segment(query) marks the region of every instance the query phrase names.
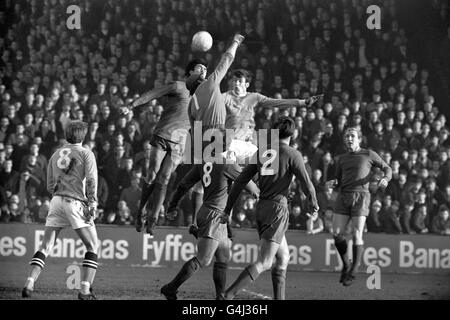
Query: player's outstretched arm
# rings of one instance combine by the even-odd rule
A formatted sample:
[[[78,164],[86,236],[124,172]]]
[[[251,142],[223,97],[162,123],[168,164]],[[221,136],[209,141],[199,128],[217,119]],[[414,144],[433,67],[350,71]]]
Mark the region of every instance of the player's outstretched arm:
[[[277,99],[269,98],[258,93],[258,107],[263,108],[267,107],[272,108],[276,107],[279,108],[289,108],[294,107],[305,106],[309,107],[322,98],[323,94],[310,97],[306,99]]]
[[[161,97],[171,93],[175,91],[177,87],[176,83],[172,83],[167,85],[160,88],[156,88],[151,90],[144,93],[138,98],[132,101],[129,105],[125,105],[125,106],[121,108],[121,112],[125,114],[130,110],[145,104],[155,99],[161,98]]]
[[[237,49],[244,40],[244,36],[239,34],[235,34],[233,38],[231,45],[227,49],[222,55],[220,60],[214,71],[210,76],[215,83],[220,83],[225,76],[235,57]]]

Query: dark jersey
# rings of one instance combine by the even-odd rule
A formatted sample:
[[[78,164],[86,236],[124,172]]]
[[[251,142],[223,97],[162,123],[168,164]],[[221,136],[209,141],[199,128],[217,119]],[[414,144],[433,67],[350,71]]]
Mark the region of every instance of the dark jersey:
[[[228,197],[228,191],[233,181],[239,176],[241,169],[237,164],[221,164],[205,163],[203,164],[194,165],[182,180],[171,202],[171,207],[175,206],[184,194],[188,190],[196,183],[200,180],[204,188],[203,203],[206,207],[222,211],[224,210]],[[248,187],[252,193],[257,193],[256,184],[250,183]]]
[[[222,56],[220,61],[212,74],[210,74],[206,80],[198,86],[189,104],[189,114],[192,127],[194,121],[202,121],[202,128],[224,128],[226,120],[226,111],[224,99],[220,90],[220,83],[226,74],[234,59],[233,55],[226,52]]]
[[[295,149],[281,142],[278,150],[270,149],[267,154],[273,152],[272,156],[267,161],[257,161],[257,164],[251,164],[245,167],[236,181],[244,185],[253,178],[252,177],[259,173],[258,186],[260,189],[260,199],[264,199],[276,201],[280,201],[284,198],[288,198],[289,188],[294,175],[299,178],[305,190],[311,197],[312,204],[317,206],[317,198],[315,189],[306,170],[302,154]],[[236,199],[230,199],[229,201],[232,205]]]
[[[346,153],[340,156],[336,164],[336,168],[335,179],[337,179],[340,190],[344,192],[369,192],[369,185],[372,167],[374,166],[383,170],[385,174],[385,178],[390,181],[392,177],[392,170],[380,156],[375,152],[371,150],[361,148],[359,151]]]
[[[184,82],[180,81],[174,81],[163,87],[154,89],[144,94],[132,104],[137,106],[152,100],[162,98],[160,101],[164,108],[160,118],[153,132],[156,135],[173,142],[177,143],[184,142],[188,132],[190,125],[188,114],[188,108],[190,97],[189,93]]]

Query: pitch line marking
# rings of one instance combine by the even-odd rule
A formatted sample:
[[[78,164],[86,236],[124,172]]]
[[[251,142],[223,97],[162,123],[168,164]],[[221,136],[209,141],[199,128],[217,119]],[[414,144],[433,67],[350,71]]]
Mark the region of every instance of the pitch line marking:
[[[261,299],[268,300],[272,300],[272,298],[263,294],[251,291],[252,290],[243,289],[242,291],[254,296],[255,296]]]

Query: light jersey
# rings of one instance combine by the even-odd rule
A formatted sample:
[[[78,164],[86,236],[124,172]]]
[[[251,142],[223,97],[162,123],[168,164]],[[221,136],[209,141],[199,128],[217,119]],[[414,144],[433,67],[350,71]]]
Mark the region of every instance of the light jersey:
[[[369,186],[372,166],[378,167],[384,171],[386,179],[390,181],[392,177],[392,170],[382,158],[375,152],[371,150],[361,148],[358,152],[349,152],[339,156],[336,167],[336,172],[335,177],[338,181],[339,186],[341,191],[346,192],[369,192]]]
[[[220,83],[226,74],[234,59],[233,55],[225,51],[220,60],[213,73],[210,74],[207,79],[198,86],[189,103],[189,115],[192,128],[194,121],[202,121],[202,129],[213,128],[224,128],[226,120],[226,110],[223,96],[220,90]]]
[[[245,184],[249,182],[257,173],[259,174],[258,183],[260,190],[260,199],[265,200],[272,200],[278,202],[288,197],[290,185],[294,175],[302,182],[302,188],[306,188],[305,193],[309,193],[313,204],[317,204],[317,198],[315,189],[306,170],[302,154],[297,150],[283,143],[279,143],[279,147],[278,151],[271,149],[275,154],[271,158],[272,161],[262,161],[258,160],[256,164],[251,164],[246,166],[236,181]]]
[[[206,163],[194,165],[192,168],[183,178],[179,186],[178,190],[188,190],[200,180],[204,188],[203,205],[209,208],[223,211],[227,202],[229,189],[233,181],[239,176],[241,169],[237,164],[219,164]],[[254,193],[258,190],[254,184],[249,184],[248,188]],[[179,203],[176,195],[172,200],[175,203]],[[180,198],[184,195],[184,192],[179,194]]]
[[[47,189],[53,196],[58,195],[71,197],[86,202],[97,202],[97,194],[98,176],[96,160],[93,152],[79,145],[73,144],[67,144],[56,150],[54,154],[50,157],[47,173]]]
[[[254,119],[255,113],[255,109],[270,107],[270,108],[277,107],[293,106],[296,107],[300,106],[300,99],[275,99],[269,98],[259,93],[253,92],[247,92],[246,96],[240,97],[233,92],[233,89],[224,93],[223,94],[226,110],[226,121],[225,125],[226,129],[243,130],[247,131],[251,135],[255,127],[255,123]]]
[[[185,82],[177,81],[170,83],[164,87],[152,90],[153,94],[151,100],[162,97],[159,102],[163,105],[163,111],[159,120],[153,132],[153,134],[157,135],[163,138],[176,143],[184,143],[188,132],[190,128],[190,124],[188,114],[188,107],[190,98],[190,94],[186,87]]]

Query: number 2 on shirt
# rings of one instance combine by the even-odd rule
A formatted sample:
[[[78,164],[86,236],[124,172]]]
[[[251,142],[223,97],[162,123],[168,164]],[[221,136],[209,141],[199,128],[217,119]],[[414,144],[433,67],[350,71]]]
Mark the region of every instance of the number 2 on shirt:
[[[57,167],[62,170],[64,170],[68,168],[71,159],[67,156],[71,153],[71,149],[69,148],[64,148],[59,151],[59,157],[57,161]]]
[[[272,163],[275,159],[277,155],[277,151],[273,149],[268,149],[262,154],[262,158],[268,158],[263,164],[260,171],[260,175],[263,176],[273,175],[276,173],[275,172],[271,165]]]

